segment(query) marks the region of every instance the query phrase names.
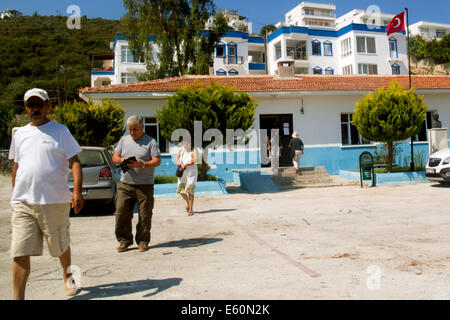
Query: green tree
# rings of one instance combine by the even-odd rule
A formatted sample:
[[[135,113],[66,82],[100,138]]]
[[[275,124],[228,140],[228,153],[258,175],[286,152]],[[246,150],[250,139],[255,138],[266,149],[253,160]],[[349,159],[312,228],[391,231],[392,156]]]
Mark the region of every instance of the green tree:
[[[215,7],[213,1],[209,0],[124,0],[124,6],[128,11],[124,19],[127,29],[127,37],[134,55],[143,59],[147,67],[147,72],[140,80],[145,80],[192,74],[208,73],[210,58],[216,42],[228,29],[225,19],[221,16],[216,16],[213,28],[207,33],[203,32],[209,18],[215,14]],[[156,37],[154,41],[158,49],[157,53],[152,50],[152,46],[149,41],[152,36]],[[206,39],[210,36],[211,40]]]
[[[388,172],[392,172],[393,154],[393,142],[407,139],[419,133],[422,127],[425,118],[427,106],[422,96],[416,94],[414,88],[406,91],[397,80],[392,80],[390,87],[386,89],[383,87],[374,92],[363,96],[361,100],[356,103],[356,108],[353,117],[353,122],[362,136],[371,141],[383,142],[387,144],[388,148],[388,157],[387,168]]]
[[[241,129],[245,131],[252,127],[257,103],[255,99],[245,93],[236,93],[234,87],[226,87],[212,81],[209,85],[205,85],[197,83],[192,86],[187,86],[178,90],[175,95],[169,97],[167,104],[162,108],[156,111],[156,115],[161,129],[161,134],[167,141],[171,141],[172,134],[175,130],[180,128],[188,130],[191,136],[194,137],[194,121],[202,121],[202,132],[214,128],[219,130],[222,134],[226,144],[226,129]],[[206,163],[204,158],[202,158],[201,180],[206,177]],[[202,142],[203,149],[212,142]]]
[[[125,111],[118,105],[109,100],[103,100],[101,105],[94,105],[91,99],[88,103],[75,101],[55,108],[52,115],[52,119],[65,125],[70,131],[79,144],[85,146],[91,146],[110,147],[118,141],[125,132],[125,119],[124,121]]]
[[[265,36],[266,36],[266,32],[268,36],[271,32],[272,32],[278,29],[277,28],[275,25],[271,24],[270,24],[268,25],[263,26],[260,30],[260,35]]]

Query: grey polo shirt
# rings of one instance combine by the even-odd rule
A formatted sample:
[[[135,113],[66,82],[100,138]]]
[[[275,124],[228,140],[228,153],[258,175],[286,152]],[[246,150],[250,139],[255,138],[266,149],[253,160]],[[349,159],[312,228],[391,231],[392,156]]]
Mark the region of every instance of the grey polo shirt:
[[[134,156],[138,159],[145,162],[151,161],[152,157],[160,156],[160,151],[156,140],[146,134],[136,142],[130,135],[123,136],[114,150],[119,153],[122,158],[128,158]],[[154,184],[154,168],[140,168],[136,169],[129,169],[126,173],[122,174],[121,181],[124,183],[133,185],[148,184]]]

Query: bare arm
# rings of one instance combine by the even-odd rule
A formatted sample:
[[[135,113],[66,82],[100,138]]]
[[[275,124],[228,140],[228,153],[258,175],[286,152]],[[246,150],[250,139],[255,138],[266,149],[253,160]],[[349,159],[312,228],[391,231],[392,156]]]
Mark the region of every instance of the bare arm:
[[[82,169],[80,161],[77,155],[69,159],[69,163],[72,170],[72,174],[74,182],[73,183],[72,203],[72,207],[76,215],[81,210],[83,206],[82,189],[82,179],[83,181],[82,173]]]
[[[16,175],[17,171],[19,166],[18,163],[14,162],[12,169],[12,187],[14,190]]]
[[[113,161],[116,165],[120,165],[125,159],[121,157],[121,156],[118,152],[114,152],[113,155],[112,159]]]

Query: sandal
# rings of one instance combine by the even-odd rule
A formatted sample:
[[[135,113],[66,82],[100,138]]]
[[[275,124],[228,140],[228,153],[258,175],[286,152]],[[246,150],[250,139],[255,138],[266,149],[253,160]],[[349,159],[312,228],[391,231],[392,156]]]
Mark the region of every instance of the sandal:
[[[191,216],[195,213],[193,211],[189,211],[188,214],[188,216]]]
[[[185,210],[187,214],[189,211],[189,207],[188,208],[187,206]]]

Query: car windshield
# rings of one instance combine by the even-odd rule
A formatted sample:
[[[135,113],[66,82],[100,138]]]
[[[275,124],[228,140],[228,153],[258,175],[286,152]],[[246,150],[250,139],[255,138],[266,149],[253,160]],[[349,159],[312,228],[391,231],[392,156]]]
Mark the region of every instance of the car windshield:
[[[82,165],[82,167],[92,167],[106,165],[106,162],[104,157],[101,151],[97,150],[83,150],[82,152],[78,154],[78,156]]]

